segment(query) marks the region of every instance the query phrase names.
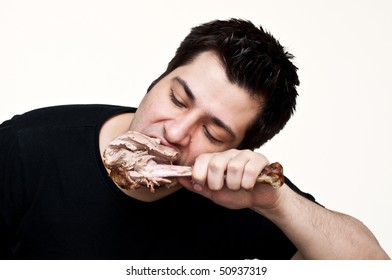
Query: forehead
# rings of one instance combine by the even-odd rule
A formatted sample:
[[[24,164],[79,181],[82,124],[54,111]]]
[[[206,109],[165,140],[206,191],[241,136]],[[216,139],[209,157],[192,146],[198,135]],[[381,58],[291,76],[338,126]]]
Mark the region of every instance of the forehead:
[[[194,95],[197,108],[222,120],[231,127],[238,137],[242,138],[249,125],[255,118],[259,110],[261,104],[259,100],[251,95],[249,92],[235,84],[231,83],[227,78],[225,70],[215,52],[204,52],[199,55],[189,64],[179,67],[169,74],[168,77],[174,85],[177,83],[176,76],[185,81]]]

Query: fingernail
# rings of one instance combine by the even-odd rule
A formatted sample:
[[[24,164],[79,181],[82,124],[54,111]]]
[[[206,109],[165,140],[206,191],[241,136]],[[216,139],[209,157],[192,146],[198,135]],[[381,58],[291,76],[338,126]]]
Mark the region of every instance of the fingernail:
[[[197,183],[193,185],[194,190],[198,191],[202,191],[203,189],[203,188],[199,183],[198,185]]]

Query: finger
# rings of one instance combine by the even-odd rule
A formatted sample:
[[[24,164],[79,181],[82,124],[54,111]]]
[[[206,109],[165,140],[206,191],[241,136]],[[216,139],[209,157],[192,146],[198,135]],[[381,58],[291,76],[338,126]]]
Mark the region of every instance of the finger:
[[[187,178],[178,178],[179,183],[183,186],[190,191],[195,192],[209,199],[211,199],[212,195],[212,192],[208,187],[202,186],[198,184],[193,183],[192,180],[191,180]]]
[[[177,179],[179,184],[187,188],[187,189],[191,189],[193,188],[193,184],[191,179],[186,177],[178,177]]]
[[[249,156],[248,152],[244,151],[240,152],[242,153],[239,153],[228,162],[228,164],[226,174],[226,178],[225,180],[227,188],[231,190],[239,190],[242,186],[242,182],[244,173],[244,169],[249,160]]]
[[[225,175],[228,162],[240,151],[232,149],[234,150],[228,150],[224,152],[218,153],[212,153],[200,155],[195,161],[193,169],[193,178],[194,182],[202,186],[206,185],[212,190],[220,190],[224,186],[225,180]]]
[[[254,187],[256,183],[258,177],[264,168],[266,166],[270,163],[269,162],[264,156],[260,155],[253,157],[249,160],[245,166],[245,169],[243,175],[241,184],[244,189],[250,189]]]
[[[202,154],[196,158],[195,162],[192,169],[192,181],[195,183],[201,185],[199,186],[203,186],[206,184],[208,168],[208,164],[210,160],[210,158],[214,155],[210,154]]]
[[[212,190],[218,190],[222,189],[225,183],[225,175],[227,167],[228,164],[232,157],[232,153],[221,153],[213,156],[210,160],[208,164],[207,175],[207,183],[208,187]]]

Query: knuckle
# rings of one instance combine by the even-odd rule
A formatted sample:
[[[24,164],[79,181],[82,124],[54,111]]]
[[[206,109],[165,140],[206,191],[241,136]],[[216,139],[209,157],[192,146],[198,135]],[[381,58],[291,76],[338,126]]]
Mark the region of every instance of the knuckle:
[[[227,170],[230,174],[231,173],[237,174],[242,173],[243,167],[240,163],[232,161],[228,163]]]
[[[247,168],[246,172],[251,176],[255,177],[259,175],[261,172],[260,168],[252,164],[250,165],[248,165]]]
[[[210,161],[208,169],[212,172],[216,172],[223,168],[221,161],[217,160],[218,159],[214,159]]]

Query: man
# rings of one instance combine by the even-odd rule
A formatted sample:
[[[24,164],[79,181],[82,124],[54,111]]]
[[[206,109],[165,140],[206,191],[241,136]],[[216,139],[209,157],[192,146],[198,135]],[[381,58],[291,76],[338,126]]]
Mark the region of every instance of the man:
[[[2,156],[0,164],[0,210],[1,250],[3,258],[42,259],[274,259],[384,259],[389,258],[371,232],[355,218],[326,209],[318,204],[311,195],[303,193],[287,179],[285,185],[278,189],[256,182],[256,178],[269,162],[262,154],[252,151],[270,139],[283,128],[295,109],[298,79],[291,57],[272,36],[247,21],[233,19],[225,21],[214,21],[195,27],[182,43],[167,69],[151,86],[138,108],[103,105],[80,105],[45,108],[26,113],[3,123],[0,128],[0,152]],[[177,150],[181,156],[176,164],[193,166],[193,178],[179,178],[180,185],[169,188],[159,188],[153,194],[146,188],[129,191],[116,186],[110,178],[102,162],[102,153],[111,141],[130,129],[160,139],[162,143]]]

